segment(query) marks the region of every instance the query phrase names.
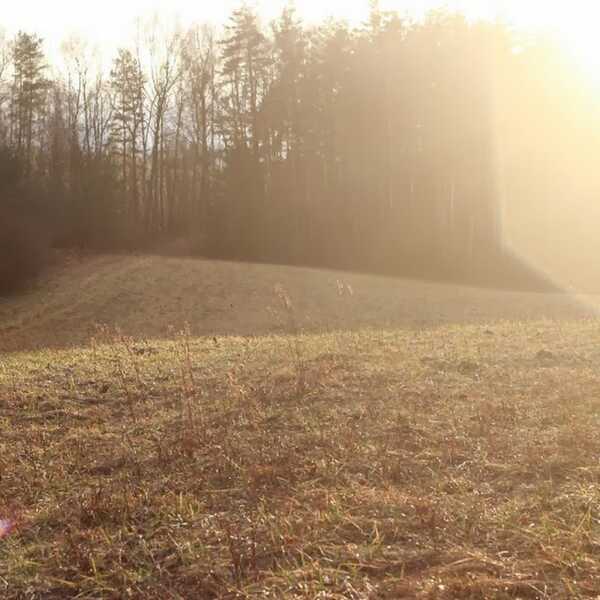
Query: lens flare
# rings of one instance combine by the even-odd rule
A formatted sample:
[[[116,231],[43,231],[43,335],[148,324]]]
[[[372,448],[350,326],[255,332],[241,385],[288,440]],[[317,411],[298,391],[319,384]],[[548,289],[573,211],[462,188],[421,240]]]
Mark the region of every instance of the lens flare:
[[[0,519],[0,539],[6,537],[13,531],[14,527],[14,522],[9,519]]]

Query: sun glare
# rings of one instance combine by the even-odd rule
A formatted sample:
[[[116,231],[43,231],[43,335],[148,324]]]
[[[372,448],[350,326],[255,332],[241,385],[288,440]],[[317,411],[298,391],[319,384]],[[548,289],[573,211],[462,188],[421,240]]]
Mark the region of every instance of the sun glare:
[[[593,22],[580,23],[574,20],[570,25],[566,24],[561,33],[567,49],[594,83],[600,85],[600,39],[594,29],[598,22],[595,18]]]
[[[544,2],[516,0],[499,0],[494,15],[488,12],[487,16],[499,16],[514,24],[517,28],[537,34],[553,36],[563,48],[565,52],[594,83],[600,85],[600,38],[597,31],[597,25],[600,20],[600,4],[586,0],[575,0],[568,2],[549,0]],[[467,12],[475,9],[476,5],[480,4],[479,0],[471,0],[466,8]]]
[[[218,3],[205,3],[188,0],[132,0],[124,4],[118,0],[107,0],[100,6],[90,8],[74,0],[59,0],[50,7],[36,0],[22,0],[8,11],[0,24],[11,32],[21,29],[40,33],[45,39],[50,53],[59,48],[61,40],[73,33],[79,33],[110,56],[117,46],[130,38],[136,18],[155,13],[167,18],[177,18],[180,22],[205,21],[216,23],[224,22],[233,9],[241,3],[237,0],[224,0]],[[600,85],[600,38],[597,34],[597,24],[600,20],[600,7],[593,1],[573,0],[569,3],[552,0],[543,2],[532,0],[379,0],[382,10],[398,11],[417,19],[436,6],[443,5],[450,10],[462,12],[470,18],[504,19],[517,28],[555,35],[568,53],[591,79]],[[368,13],[369,0],[332,0],[325,2],[318,0],[297,0],[293,3],[299,16],[309,22],[317,22],[329,16],[345,20],[353,26],[365,19]],[[250,4],[256,7],[265,22],[275,18],[289,2],[288,0],[250,0]]]

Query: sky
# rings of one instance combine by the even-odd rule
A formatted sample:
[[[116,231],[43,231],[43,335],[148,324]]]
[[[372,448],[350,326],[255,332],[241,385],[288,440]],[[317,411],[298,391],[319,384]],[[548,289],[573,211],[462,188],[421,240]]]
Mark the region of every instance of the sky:
[[[85,0],[16,0],[5,7],[0,15],[0,25],[12,32],[20,29],[39,32],[51,45],[70,32],[77,31],[100,43],[110,44],[117,40],[126,39],[136,18],[156,12],[169,17],[177,16],[183,21],[195,20],[202,21],[223,22],[235,7],[240,4],[240,0],[103,0],[99,2],[89,2]],[[295,4],[299,14],[308,21],[316,21],[329,16],[341,17],[355,23],[364,19],[368,11],[368,0],[296,0]],[[536,5],[541,3],[529,0],[446,0],[444,4],[471,14],[488,16],[505,12],[527,15],[528,9],[523,10],[523,5]],[[444,0],[381,0],[382,9],[393,9],[418,15],[437,5]],[[287,0],[250,0],[249,4],[257,6],[266,21],[279,14],[287,3]],[[546,13],[551,2],[546,1],[542,12]]]
[[[182,24],[192,21],[222,23],[236,6],[240,5],[240,0],[103,0],[97,3],[86,0],[15,0],[6,5],[0,14],[0,26],[10,34],[20,30],[37,33],[45,39],[47,50],[51,55],[58,51],[61,41],[73,33],[78,33],[92,44],[103,48],[105,53],[112,54],[118,45],[127,43],[133,37],[135,19],[157,13],[171,20],[178,18]],[[595,29],[600,20],[600,1],[591,0],[379,0],[383,9],[396,10],[419,17],[428,10],[441,4],[463,12],[472,17],[502,18],[522,27],[547,29],[559,34],[571,50],[593,69],[597,67],[600,74],[600,40]],[[355,24],[364,20],[368,12],[368,0],[295,0],[297,11],[306,21],[317,21],[330,16],[343,18]],[[265,22],[280,14],[288,0],[248,0],[248,4],[257,6]]]

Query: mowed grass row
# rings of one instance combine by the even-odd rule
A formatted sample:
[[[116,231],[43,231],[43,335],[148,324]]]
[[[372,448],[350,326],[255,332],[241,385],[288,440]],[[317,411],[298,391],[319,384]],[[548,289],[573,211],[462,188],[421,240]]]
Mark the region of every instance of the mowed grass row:
[[[0,597],[8,598],[594,598],[600,594],[600,321],[538,321],[431,327],[427,330],[361,329],[351,332],[245,337],[194,337],[183,331],[164,341],[128,338],[111,329],[99,330],[93,342],[81,348],[4,354],[0,370],[0,518],[12,516],[17,527],[0,542]]]

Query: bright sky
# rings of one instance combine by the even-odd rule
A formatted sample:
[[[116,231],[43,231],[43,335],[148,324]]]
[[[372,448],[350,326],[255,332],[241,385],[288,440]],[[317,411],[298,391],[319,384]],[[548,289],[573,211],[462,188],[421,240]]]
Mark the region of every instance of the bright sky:
[[[181,23],[193,21],[222,23],[235,7],[240,4],[240,0],[103,0],[96,2],[85,0],[14,0],[6,5],[0,14],[0,26],[12,34],[19,29],[40,34],[47,41],[47,48],[52,54],[59,46],[61,41],[71,33],[78,32],[93,44],[97,44],[112,54],[115,47],[131,39],[135,18],[155,13],[171,18],[178,17]],[[431,8],[443,4],[452,9],[460,10],[473,17],[502,17],[520,26],[550,29],[561,36],[567,45],[591,71],[597,68],[600,74],[600,38],[597,34],[597,27],[600,22],[600,1],[591,0],[380,0],[381,7],[410,13],[419,16]],[[362,21],[368,13],[368,0],[296,0],[295,4],[298,12],[305,20],[314,21],[329,16],[342,17],[353,23]],[[258,7],[266,21],[281,13],[288,0],[250,0],[250,4]]]

